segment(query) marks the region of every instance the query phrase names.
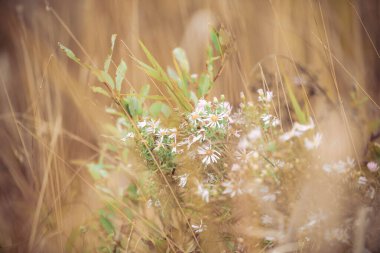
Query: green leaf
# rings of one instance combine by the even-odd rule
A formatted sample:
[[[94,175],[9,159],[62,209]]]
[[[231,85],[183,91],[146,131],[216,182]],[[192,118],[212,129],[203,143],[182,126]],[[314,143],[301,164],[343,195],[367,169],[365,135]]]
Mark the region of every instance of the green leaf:
[[[102,215],[101,214],[99,221],[101,225],[106,232],[107,234],[111,234],[115,232],[114,226],[113,225],[110,220],[106,217]]]
[[[168,118],[169,117],[171,113],[171,109],[167,104],[163,103],[161,110],[161,111],[164,115],[164,116]]]
[[[133,200],[137,200],[138,198],[137,186],[134,184],[130,184],[127,189],[127,193],[128,197],[132,199]]]
[[[148,84],[144,84],[146,85],[143,85],[140,91],[140,94],[142,98],[144,98],[148,96],[149,94],[150,89],[150,85]]]
[[[149,109],[150,114],[154,117],[157,117],[161,111],[162,105],[163,103],[160,102],[156,102],[152,104]]]
[[[286,84],[287,93],[290,99],[291,103],[292,106],[296,114],[297,120],[302,124],[306,124],[307,122],[307,118],[305,114],[302,110],[300,105],[294,93],[291,85],[292,85],[289,81],[286,75],[284,75],[285,84]]]
[[[198,92],[198,98],[200,98],[206,95],[209,91],[211,87],[211,81],[209,75],[202,74],[200,77],[199,81]]]
[[[219,55],[222,55],[222,49],[220,44],[219,37],[217,33],[213,28],[210,33],[211,40],[215,49],[216,49]]]
[[[190,91],[190,98],[194,105],[197,105],[198,103],[198,98],[194,92],[192,91]]]
[[[178,62],[182,70],[186,72],[187,74],[189,71],[189,64],[185,51],[181,48],[176,48],[173,50],[173,54],[175,58]]]
[[[78,63],[79,64],[81,64],[80,59],[77,57],[76,56],[73,52],[73,51],[69,49],[59,42],[58,44],[61,49],[67,56],[68,57],[72,60]]]
[[[101,87],[97,86],[96,88],[96,86],[92,86],[91,88],[94,93],[98,93],[106,96],[109,97],[109,95],[107,91]]]
[[[112,57],[114,47],[116,38],[118,36],[115,34],[113,34],[111,38],[111,45],[110,52],[106,59],[104,63],[104,71],[108,73]]]
[[[126,109],[128,112],[133,118],[137,116],[142,115],[143,111],[142,107],[141,102],[136,96],[130,96],[126,98],[124,98],[124,102]]]
[[[169,117],[171,113],[171,110],[169,106],[164,103],[160,102],[156,102],[152,104],[149,109],[150,114],[154,117],[157,117],[161,112],[165,117]]]
[[[134,59],[138,64],[140,68],[141,69],[149,76],[158,81],[163,81],[163,79],[159,72],[150,66],[141,61],[134,58]]]
[[[126,63],[122,60],[121,61],[118,67],[117,66],[116,75],[116,90],[120,92],[121,90],[121,86],[122,82],[125,77],[126,71],[127,71],[127,67]]]
[[[98,185],[95,186],[96,188],[97,189],[110,197],[113,198],[115,197],[115,194],[108,188]]]
[[[107,83],[109,85],[112,90],[113,88],[114,90],[115,86],[114,82],[111,76],[106,72],[99,70],[93,70],[94,75],[97,76],[98,80],[103,83]]]
[[[99,180],[108,176],[108,172],[105,169],[103,164],[97,164],[91,163],[87,165],[88,168],[90,173],[94,180]]]
[[[181,80],[180,79],[179,77],[173,68],[169,67],[168,66],[167,71],[169,77],[177,82]]]

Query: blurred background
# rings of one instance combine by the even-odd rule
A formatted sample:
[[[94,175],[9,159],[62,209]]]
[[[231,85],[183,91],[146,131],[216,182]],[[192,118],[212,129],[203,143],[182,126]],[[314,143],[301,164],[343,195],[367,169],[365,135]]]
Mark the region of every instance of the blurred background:
[[[133,85],[139,86],[150,81],[133,63],[129,55],[129,49],[138,59],[145,59],[138,43],[142,41],[164,67],[172,63],[172,49],[179,46],[185,48],[194,74],[205,68],[206,48],[210,26],[223,27],[233,44],[229,59],[213,93],[226,95],[228,100],[238,103],[241,90],[248,96],[261,86],[262,71],[270,82],[275,60],[281,59],[283,68],[289,72],[296,87],[305,86],[311,99],[312,107],[320,121],[327,117],[325,111],[339,111],[338,105],[348,106],[358,154],[362,154],[370,138],[376,138],[376,126],[365,127],[370,120],[379,116],[379,88],[380,2],[376,0],[357,1],[343,0],[236,0],[198,0],[184,1],[162,0],[157,1],[143,0],[67,0],[63,1],[55,0],[0,0],[0,7],[0,173],[0,252],[59,252],[71,229],[86,220],[99,203],[93,191],[86,171],[81,164],[96,157],[104,123],[111,120],[104,112],[106,101],[90,92],[89,86],[97,81],[86,70],[69,61],[58,48],[58,41],[74,51],[79,58],[86,62],[101,66],[109,50],[111,34],[119,34],[113,58],[117,63],[121,57],[128,63],[127,79]],[[378,249],[375,240],[371,249]]]

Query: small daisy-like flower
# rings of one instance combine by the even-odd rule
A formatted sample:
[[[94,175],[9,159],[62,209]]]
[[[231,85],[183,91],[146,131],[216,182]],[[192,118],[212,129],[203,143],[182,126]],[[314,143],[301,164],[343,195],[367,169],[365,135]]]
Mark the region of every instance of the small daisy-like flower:
[[[223,123],[223,119],[224,121],[225,115],[223,114],[209,114],[205,120],[207,122],[206,126],[208,127],[215,128],[221,128],[221,127]]]
[[[209,196],[210,194],[208,189],[204,188],[205,187],[201,184],[198,184],[197,191],[197,195],[199,195],[202,199],[204,201],[207,203],[209,202]]]
[[[139,129],[146,127],[147,126],[147,122],[148,121],[144,120],[137,123],[138,128],[141,128]]]
[[[163,138],[160,138],[156,140],[155,145],[156,145],[154,149],[156,151],[161,150],[159,149],[163,148],[168,144],[164,143],[163,139],[164,140]]]
[[[196,108],[193,112],[188,115],[188,118],[189,122],[195,125],[196,124],[202,123],[204,121],[203,116],[205,113],[205,112],[203,108]]]
[[[187,173],[185,174],[184,174],[180,176],[179,177],[179,183],[178,185],[182,188],[184,188],[186,186],[189,174]]]
[[[222,186],[225,187],[225,191],[224,189],[223,194],[227,194],[230,195],[231,198],[237,195],[241,195],[243,192],[240,187],[241,187],[242,181],[241,179],[239,182],[226,181],[222,183]]]
[[[372,161],[368,162],[367,165],[368,170],[370,170],[372,172],[377,172],[379,170],[379,166],[376,162]]]
[[[207,225],[203,224],[202,219],[200,225],[191,225],[193,230],[194,230],[195,233],[200,233],[206,230],[207,229]]]
[[[220,158],[221,154],[217,151],[213,149],[211,145],[204,145],[198,148],[198,154],[202,156],[203,157],[202,162],[202,163],[206,165],[206,166],[212,163],[217,163]]]
[[[322,139],[322,134],[318,133],[315,135],[314,136],[312,140],[310,140],[307,138],[305,138],[304,142],[305,148],[309,150],[318,148],[320,146]]]
[[[149,133],[153,134],[157,133],[157,132],[159,128],[160,120],[154,121],[153,119],[146,123],[147,128],[146,129],[147,133]]]

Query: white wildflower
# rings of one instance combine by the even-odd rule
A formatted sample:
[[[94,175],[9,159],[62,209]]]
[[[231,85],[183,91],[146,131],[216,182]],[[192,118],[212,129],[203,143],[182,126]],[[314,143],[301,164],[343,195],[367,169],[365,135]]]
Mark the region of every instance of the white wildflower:
[[[202,219],[200,225],[191,225],[195,233],[200,233],[206,230],[207,229],[207,225],[203,224],[202,221]]]
[[[205,187],[201,184],[198,184],[197,193],[197,195],[201,196],[202,200],[206,202],[207,204],[209,201],[209,196],[210,194],[208,189],[204,188]]]
[[[270,125],[272,117],[272,115],[265,113],[261,115],[261,118],[265,126],[266,125]]]
[[[188,115],[188,119],[192,124],[196,124],[203,123],[204,119],[203,120],[203,115],[205,115],[205,112],[203,108],[199,108],[197,107],[193,112]]]
[[[186,186],[189,174],[187,173],[184,174],[180,176],[179,177],[179,183],[178,185],[182,188],[184,188]]]
[[[206,119],[205,118],[207,128],[208,127],[215,128],[221,128],[223,124],[224,118],[225,120],[225,114],[211,114],[209,115],[208,115]]]
[[[275,127],[281,124],[281,122],[278,118],[274,117],[273,118],[271,124],[274,128]]]
[[[258,89],[257,91],[259,95],[258,100],[260,102],[270,103],[272,101],[273,97],[273,92],[269,91],[263,91],[263,89]]]
[[[166,148],[164,147],[168,144],[165,143],[163,138],[160,138],[155,141],[155,146],[154,150],[157,151],[161,149],[162,148]]]
[[[310,124],[301,124],[297,122],[295,123],[290,131],[285,133],[282,135],[281,135],[279,139],[284,142],[294,137],[296,137],[300,136],[307,131],[313,129],[315,126],[313,121],[311,117],[309,119]]]
[[[148,121],[144,120],[137,123],[138,128],[141,128],[139,129],[146,127],[147,126],[147,122]]]
[[[206,165],[206,166],[212,163],[217,163],[220,158],[221,154],[217,151],[213,149],[211,145],[204,145],[198,148],[198,154],[202,156],[202,163]]]
[[[305,138],[304,143],[305,147],[309,150],[318,148],[320,146],[322,138],[322,134],[318,133],[316,134],[315,134],[312,140],[310,140],[307,138]]]
[[[372,161],[368,162],[367,165],[368,170],[370,170],[372,172],[377,172],[379,170],[379,166],[376,162]]]
[[[147,133],[155,134],[158,130],[159,128],[160,120],[155,121],[152,119],[146,124],[147,128],[146,129]]]
[[[265,113],[261,115],[261,119],[263,122],[265,126],[273,126],[273,127],[277,126],[281,123],[279,119],[272,115],[267,113]]]
[[[147,207],[150,208],[152,207],[153,203],[152,199],[148,199],[148,200],[146,204]]]

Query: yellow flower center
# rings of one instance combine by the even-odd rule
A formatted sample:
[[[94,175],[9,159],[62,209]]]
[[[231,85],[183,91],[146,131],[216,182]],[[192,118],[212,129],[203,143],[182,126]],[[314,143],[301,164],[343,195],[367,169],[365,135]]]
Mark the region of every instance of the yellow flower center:
[[[213,115],[210,117],[211,121],[216,122],[218,121],[218,117],[215,115]]]
[[[195,120],[199,118],[199,115],[197,114],[192,114],[192,119]]]
[[[207,150],[206,153],[206,155],[211,156],[213,153],[213,151],[211,150]]]

